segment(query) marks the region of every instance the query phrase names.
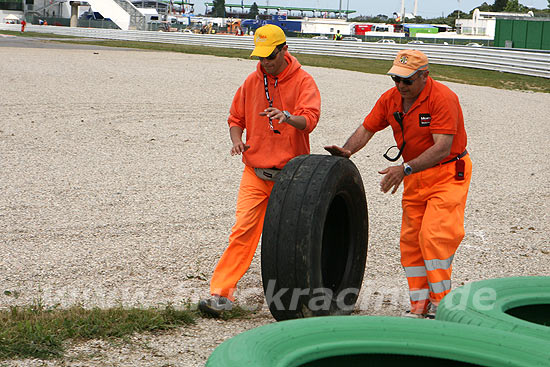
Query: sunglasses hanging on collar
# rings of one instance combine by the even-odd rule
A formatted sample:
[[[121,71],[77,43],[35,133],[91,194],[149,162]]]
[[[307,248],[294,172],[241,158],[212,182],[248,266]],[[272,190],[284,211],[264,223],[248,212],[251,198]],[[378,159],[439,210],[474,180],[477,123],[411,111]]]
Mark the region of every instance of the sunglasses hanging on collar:
[[[395,148],[399,148],[396,145],[389,148],[383,156],[383,157],[392,162],[396,161],[401,157],[403,150],[405,146],[404,129],[403,120],[404,115],[400,112],[394,112],[393,116],[399,125],[401,129],[402,133],[402,144],[397,154],[394,158],[391,158],[388,154],[389,152]]]

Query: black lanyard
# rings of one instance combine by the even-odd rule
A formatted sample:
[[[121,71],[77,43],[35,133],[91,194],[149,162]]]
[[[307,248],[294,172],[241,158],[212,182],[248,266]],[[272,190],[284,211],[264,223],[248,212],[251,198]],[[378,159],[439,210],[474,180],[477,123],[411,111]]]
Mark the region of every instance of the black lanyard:
[[[264,86],[267,102],[268,100],[269,106],[269,107],[273,107],[273,99],[271,98],[270,97],[268,85],[268,79],[266,74],[265,73],[263,74],[264,78]],[[272,119],[270,116],[269,121],[270,129],[275,133],[280,134],[280,131],[276,130],[273,125]],[[275,78],[274,88],[276,88],[278,83],[278,78]]]

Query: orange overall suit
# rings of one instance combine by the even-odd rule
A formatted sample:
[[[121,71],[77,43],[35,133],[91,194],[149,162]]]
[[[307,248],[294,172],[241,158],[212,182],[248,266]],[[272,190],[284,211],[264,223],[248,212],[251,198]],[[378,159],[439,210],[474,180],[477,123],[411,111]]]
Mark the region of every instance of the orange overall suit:
[[[405,163],[417,157],[434,144],[432,134],[447,134],[454,135],[450,154],[437,165],[405,177],[402,204],[403,213],[400,239],[401,261],[408,281],[411,306],[411,312],[418,314],[425,314],[430,303],[437,306],[441,300],[451,289],[452,260],[457,249],[464,236],[464,212],[473,166],[466,150],[467,139],[462,112],[458,98],[449,88],[429,77],[426,85],[412,106],[403,117],[403,128],[399,125],[394,116],[395,112],[403,111],[401,95],[396,88],[392,88],[381,96],[373,109],[363,122],[363,127],[372,132],[377,132],[391,125],[397,145],[401,147],[404,137],[406,144],[403,150],[403,156]]]
[[[299,61],[287,52],[285,56],[288,65],[276,78],[266,73],[259,62],[256,71],[249,75],[234,97],[228,121],[230,127],[237,126],[246,131],[246,144],[251,147],[243,153],[244,171],[242,177],[237,200],[236,221],[229,238],[229,245],[219,261],[212,276],[210,287],[211,294],[225,297],[233,301],[236,285],[249,268],[261,236],[266,208],[274,182],[264,180],[256,176],[254,168],[271,168],[282,169],[287,162],[298,155],[310,154],[309,135],[316,126],[320,115],[320,93],[312,77],[302,69]],[[276,132],[271,128],[267,117],[258,115],[269,106],[265,93],[264,74],[266,79],[273,106],[288,111],[292,114],[304,116],[307,122],[305,130],[299,130],[285,123],[274,123]]]

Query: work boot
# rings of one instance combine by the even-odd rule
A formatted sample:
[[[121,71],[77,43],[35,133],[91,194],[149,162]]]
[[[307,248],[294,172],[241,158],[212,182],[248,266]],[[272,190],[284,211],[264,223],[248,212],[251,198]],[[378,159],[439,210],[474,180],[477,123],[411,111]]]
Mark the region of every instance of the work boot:
[[[424,319],[424,314],[422,314],[414,313],[409,310],[407,311],[406,311],[400,316],[407,318],[413,318],[420,319]]]
[[[227,298],[219,295],[215,295],[209,298],[200,300],[199,305],[199,310],[207,314],[218,317],[222,315],[223,312],[231,310],[233,306],[233,302]]]
[[[425,318],[428,319],[435,319],[436,317],[437,310],[438,306],[431,303],[430,303],[428,307],[428,309],[425,315]]]

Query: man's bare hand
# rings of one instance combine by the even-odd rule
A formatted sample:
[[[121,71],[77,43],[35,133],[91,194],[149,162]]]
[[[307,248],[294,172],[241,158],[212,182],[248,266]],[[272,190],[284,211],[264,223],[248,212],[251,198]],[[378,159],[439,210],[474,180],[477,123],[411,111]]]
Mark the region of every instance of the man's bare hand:
[[[394,194],[403,180],[404,176],[403,166],[391,166],[379,172],[379,173],[384,175],[381,181],[380,186],[382,192],[387,193],[393,187],[391,194]]]
[[[334,145],[330,146],[325,146],[324,149],[328,151],[331,155],[345,157],[345,158],[349,158],[350,157],[352,153],[348,150],[341,147],[335,146],[337,145]]]
[[[268,118],[275,119],[280,123],[284,122],[286,118],[285,114],[280,110],[276,108],[272,107],[267,107],[264,111],[259,113],[261,117],[262,116],[267,116]]]
[[[237,155],[239,155],[243,153],[251,147],[249,145],[245,145],[243,142],[239,142],[239,143],[234,144],[232,148],[231,149],[231,154],[232,156]]]

